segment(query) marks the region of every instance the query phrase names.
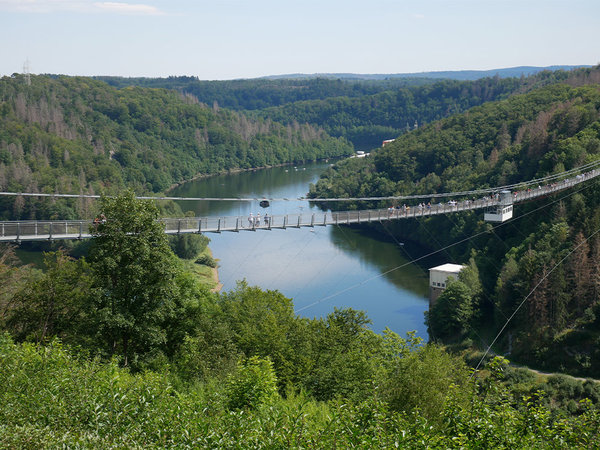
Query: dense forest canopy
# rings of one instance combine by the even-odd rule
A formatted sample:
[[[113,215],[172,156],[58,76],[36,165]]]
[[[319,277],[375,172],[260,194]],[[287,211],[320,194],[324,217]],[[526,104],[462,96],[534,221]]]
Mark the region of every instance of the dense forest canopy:
[[[194,95],[201,102],[212,105],[216,102],[220,107],[237,110],[253,110],[282,105],[299,101],[314,100],[321,100],[326,98],[343,96],[356,97],[375,94],[383,91],[410,86],[417,86],[431,83],[435,80],[423,79],[408,79],[360,80],[336,79],[321,77],[315,77],[283,78],[279,79],[265,78],[218,81],[205,81],[192,77],[185,76],[162,78],[129,78],[104,76],[93,78],[98,79],[118,88],[134,86],[172,89],[180,92]]]
[[[545,85],[585,75],[589,69],[571,71],[561,70],[545,70],[533,73],[524,69],[519,72],[513,72],[513,78],[484,73],[472,81],[452,79],[388,77],[376,77],[369,79],[311,77],[287,79],[276,78],[222,81],[202,81],[192,77],[142,78],[97,77],[117,87],[137,86],[162,87],[193,95],[204,103],[237,110],[254,111],[258,116],[289,124],[306,122],[323,128],[331,135],[348,139],[358,149],[364,150],[379,147],[383,140],[393,138],[413,128],[467,109],[485,102],[505,98],[516,92],[523,92]],[[524,73],[532,73],[525,78]]]
[[[87,78],[33,76],[29,86],[20,75],[0,79],[0,190],[18,192],[92,193],[102,191],[113,192],[128,186],[139,192],[162,192],[174,184],[201,174],[212,174],[227,170],[260,167],[350,154],[353,147],[344,140],[329,137],[320,127],[297,123],[283,125],[269,119],[251,118],[241,113],[201,104],[192,96],[166,90],[134,87],[118,90],[102,82]],[[18,203],[4,199],[0,208],[0,216],[13,219],[37,216],[35,203],[29,203],[25,209]],[[77,212],[64,210],[67,219]]]

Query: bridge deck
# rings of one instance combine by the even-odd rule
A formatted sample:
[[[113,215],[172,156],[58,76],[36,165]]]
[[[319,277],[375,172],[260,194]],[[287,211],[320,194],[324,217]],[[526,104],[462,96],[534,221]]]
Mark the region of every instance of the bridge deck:
[[[161,219],[165,226],[165,233],[172,234],[217,232],[230,231],[236,232],[350,224],[403,219],[453,213],[461,211],[480,209],[499,205],[495,198],[487,198],[461,201],[453,204],[447,203],[421,207],[413,207],[405,209],[384,209],[288,214],[262,217],[260,222],[250,222],[247,216],[177,218]],[[89,220],[62,221],[16,221],[0,222],[0,241],[12,242],[43,240],[60,240],[84,239],[92,237],[93,223]],[[600,170],[594,170],[584,174],[535,189],[514,193],[513,203],[519,203],[566,189],[600,175]]]

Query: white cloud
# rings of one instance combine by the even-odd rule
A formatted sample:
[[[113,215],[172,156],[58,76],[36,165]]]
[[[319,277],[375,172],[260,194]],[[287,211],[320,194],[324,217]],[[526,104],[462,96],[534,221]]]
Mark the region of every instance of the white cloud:
[[[417,14],[413,14],[413,17],[416,19],[425,19],[425,15],[423,14],[415,13]]]
[[[113,12],[121,14],[146,15],[160,15],[165,14],[154,6],[142,4],[133,4],[118,2],[95,2],[94,6],[104,11],[109,12]]]
[[[90,0],[0,0],[0,11],[7,11],[29,13],[77,12],[84,13],[96,13],[100,12],[133,15],[161,15],[165,13],[154,6],[145,4],[120,2],[94,2]]]

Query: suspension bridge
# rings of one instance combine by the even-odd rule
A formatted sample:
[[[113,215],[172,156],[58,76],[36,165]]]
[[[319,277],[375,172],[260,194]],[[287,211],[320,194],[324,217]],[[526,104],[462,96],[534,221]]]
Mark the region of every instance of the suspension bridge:
[[[455,213],[462,211],[485,209],[484,219],[489,221],[502,222],[512,217],[513,205],[562,191],[599,176],[600,169],[596,168],[586,171],[581,170],[598,166],[598,161],[573,170],[519,184],[474,191],[399,197],[383,197],[328,199],[313,199],[318,202],[335,201],[375,201],[426,198],[430,199],[468,197],[462,200],[434,203],[429,202],[410,206],[401,206],[379,209],[286,214],[282,215],[270,215],[266,214],[262,217],[242,216],[167,218],[161,219],[166,234],[237,232],[353,224],[388,221]],[[99,226],[99,222],[90,220],[54,220],[50,221],[0,221],[0,242],[11,242],[53,240],[70,240],[91,238],[95,227]],[[2,195],[20,195],[77,198],[82,197],[100,197],[70,194],[46,194],[0,193]],[[257,199],[205,199],[162,197],[137,197],[146,199],[163,200],[227,200],[236,201]],[[473,194],[486,195],[478,199],[472,199]]]

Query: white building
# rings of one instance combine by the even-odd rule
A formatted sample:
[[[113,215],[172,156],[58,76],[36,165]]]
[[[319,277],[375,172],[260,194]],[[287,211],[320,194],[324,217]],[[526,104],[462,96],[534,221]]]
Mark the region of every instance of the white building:
[[[429,269],[430,277],[430,308],[439,296],[445,289],[449,278],[457,281],[459,272],[463,269],[464,265],[461,265],[448,263]]]

